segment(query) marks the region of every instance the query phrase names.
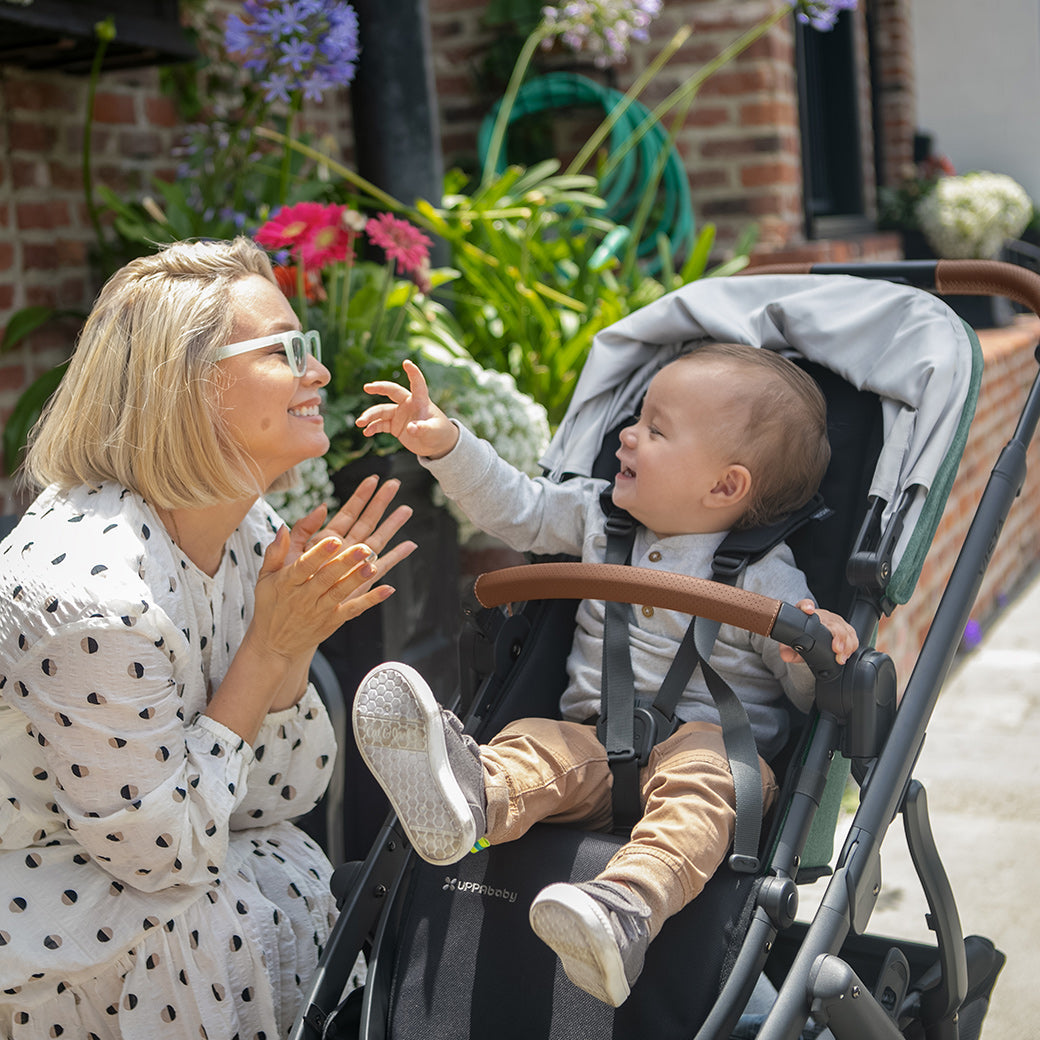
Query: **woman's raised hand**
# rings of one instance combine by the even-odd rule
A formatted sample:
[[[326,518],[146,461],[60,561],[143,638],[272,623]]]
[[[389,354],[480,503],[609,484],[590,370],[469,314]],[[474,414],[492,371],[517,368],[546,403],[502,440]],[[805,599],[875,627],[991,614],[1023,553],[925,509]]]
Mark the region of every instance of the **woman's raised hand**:
[[[356,419],[356,424],[368,438],[378,433],[389,433],[397,438],[405,448],[417,455],[430,458],[439,458],[451,451],[458,439],[458,429],[430,399],[427,384],[421,371],[413,362],[406,360],[402,365],[409,381],[408,389],[391,381],[379,381],[365,384],[363,388],[367,394],[386,396],[390,402],[372,405]]]

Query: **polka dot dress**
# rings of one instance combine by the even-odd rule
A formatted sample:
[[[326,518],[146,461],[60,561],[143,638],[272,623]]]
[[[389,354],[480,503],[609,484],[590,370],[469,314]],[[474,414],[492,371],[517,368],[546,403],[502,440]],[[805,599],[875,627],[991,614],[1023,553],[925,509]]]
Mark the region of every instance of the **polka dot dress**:
[[[180,553],[147,503],[123,488],[43,492],[0,551],[0,1035],[18,1040],[60,1037],[139,1040],[155,1037],[272,1040],[288,1033],[336,913],[329,889],[330,866],[320,849],[290,822],[316,804],[327,784],[337,749],[326,712],[312,687],[294,707],[268,716],[253,746],[203,714],[209,691],[220,684],[251,617],[256,576],[279,520],[260,502],[229,540],[217,575],[207,577]]]

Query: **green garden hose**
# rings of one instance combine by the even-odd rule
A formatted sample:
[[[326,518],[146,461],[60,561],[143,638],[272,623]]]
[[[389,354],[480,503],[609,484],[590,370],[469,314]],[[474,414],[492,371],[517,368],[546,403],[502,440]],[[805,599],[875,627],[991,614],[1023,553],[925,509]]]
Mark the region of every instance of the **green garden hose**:
[[[687,254],[694,240],[694,223],[687,176],[677,151],[669,142],[661,125],[654,121],[601,183],[601,193],[607,205],[605,215],[619,225],[626,225],[634,216],[645,194],[662,149],[669,149],[658,187],[658,198],[651,218],[642,232],[636,253],[652,273],[660,269],[657,241],[659,234],[667,236],[673,257]],[[622,101],[624,94],[575,73],[553,72],[528,81],[519,91],[509,120],[510,124],[527,115],[556,108],[599,106],[607,117]],[[631,141],[650,113],[642,104],[633,100],[611,129],[610,152],[619,153]],[[500,101],[483,121],[478,137],[478,147],[481,164],[485,161]],[[495,172],[502,173],[508,164],[504,145]]]

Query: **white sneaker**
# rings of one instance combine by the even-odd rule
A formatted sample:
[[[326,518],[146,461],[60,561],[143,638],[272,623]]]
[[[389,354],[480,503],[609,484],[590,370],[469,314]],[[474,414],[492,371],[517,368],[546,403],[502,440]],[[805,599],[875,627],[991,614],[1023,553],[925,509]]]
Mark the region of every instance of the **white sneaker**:
[[[388,797],[414,849],[425,861],[440,865],[455,863],[466,855],[486,831],[486,798],[478,745],[463,731],[461,720],[440,706],[420,673],[406,664],[391,662],[376,667],[361,681],[353,705],[353,725],[359,752]]]
[[[641,971],[649,941],[649,907],[637,894],[616,883],[595,881],[575,884],[557,883],[542,890],[530,906],[530,922],[537,935],[557,953],[566,974],[575,985],[605,1003],[618,1007],[625,1001]]]

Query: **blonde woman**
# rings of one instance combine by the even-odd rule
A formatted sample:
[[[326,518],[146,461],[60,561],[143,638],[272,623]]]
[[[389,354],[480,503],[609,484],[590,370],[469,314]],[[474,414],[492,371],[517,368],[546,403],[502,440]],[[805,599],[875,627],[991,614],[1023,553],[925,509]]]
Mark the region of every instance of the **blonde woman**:
[[[326,451],[319,390],[329,381],[316,334],[302,332],[262,250],[242,237],[232,242],[180,243],[128,264],[105,285],[87,321],[69,370],[30,442],[24,472],[40,494],[0,549],[0,900],[0,1036],[275,1038],[287,1034],[334,917],[327,859],[291,821],[318,802],[334,766],[336,748],[325,709],[307,678],[311,657],[322,639],[394,591],[381,578],[415,547],[406,541],[379,557],[411,512],[402,505],[383,518],[397,485],[367,480],[328,524],[321,508],[288,530],[261,498],[299,463]]]

